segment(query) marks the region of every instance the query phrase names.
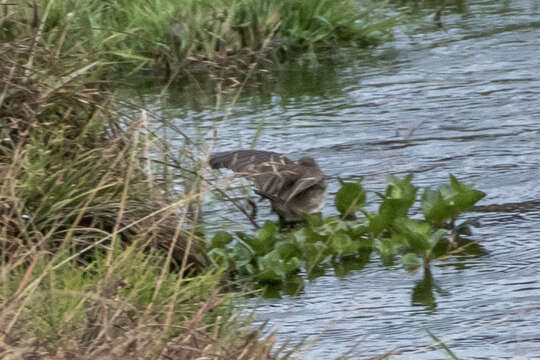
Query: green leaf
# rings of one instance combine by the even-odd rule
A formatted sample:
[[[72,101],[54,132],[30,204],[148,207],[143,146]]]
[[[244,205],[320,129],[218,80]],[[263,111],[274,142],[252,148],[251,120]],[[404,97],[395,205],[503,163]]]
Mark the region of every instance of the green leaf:
[[[360,242],[352,240],[349,235],[341,232],[336,234],[331,237],[331,247],[335,253],[341,256],[346,256],[355,254],[360,246]]]
[[[407,236],[402,233],[397,231],[393,231],[391,234],[390,239],[394,245],[393,245],[397,251],[397,249],[405,248],[409,246],[409,242],[407,238]]]
[[[278,229],[276,224],[268,221],[266,221],[262,228],[258,229],[255,233],[255,237],[261,241],[264,242],[275,240],[274,239]]]
[[[239,239],[247,244],[248,244],[253,241],[253,237],[243,232],[239,231],[235,232],[235,233]]]
[[[317,227],[323,225],[324,221],[324,220],[321,213],[316,213],[314,214],[309,214],[305,216],[306,224],[308,226],[312,228]]]
[[[324,227],[315,227],[313,228],[309,226],[306,226],[294,232],[294,238],[301,242],[312,242],[325,241],[327,237],[327,229],[324,229]]]
[[[410,272],[417,270],[421,265],[422,261],[416,254],[412,253],[408,253],[402,256],[402,263],[405,269]]]
[[[375,242],[375,246],[379,252],[381,256],[385,256],[394,255],[396,251],[395,243],[390,239],[388,238],[384,238]]]
[[[228,255],[225,249],[221,248],[212,248],[208,253],[208,255],[216,264],[221,265],[226,264],[228,259]]]
[[[361,223],[357,222],[348,222],[346,231],[352,239],[357,240],[367,240],[369,237],[369,231],[368,224],[364,218]],[[371,247],[370,245],[367,247]]]
[[[393,223],[395,230],[402,234],[406,239],[411,249],[418,253],[424,253],[431,249],[431,245],[430,240],[432,229],[430,224],[426,222],[407,219],[408,218],[398,218]]]
[[[430,189],[426,189],[422,195],[421,204],[425,219],[435,226],[439,226],[452,217],[453,213],[452,208],[447,200],[444,199],[442,195],[440,190],[435,191]]]
[[[483,192],[473,189],[471,185],[461,183],[452,175],[450,175],[450,184],[442,184],[436,191],[430,190],[426,190],[422,197],[422,208],[426,219],[435,226],[439,226],[450,219],[454,219],[462,212],[470,210],[476,203],[486,195]]]
[[[360,183],[361,182],[353,183],[347,182],[349,183],[343,183],[340,189],[336,195],[335,201],[337,210],[343,215],[352,215],[364,206],[366,199],[366,195]]]
[[[408,208],[414,203],[416,194],[418,188],[412,185],[411,180],[412,182],[413,175],[409,174],[402,180],[394,176],[390,175],[389,178],[389,185],[387,186],[385,198],[396,199],[400,199],[404,201],[409,204]]]
[[[232,235],[228,233],[223,231],[218,231],[213,237],[211,241],[210,248],[211,249],[221,248],[221,249],[226,247],[226,245],[230,243],[233,239]]]
[[[406,218],[408,216],[408,212],[415,200],[418,188],[411,184],[412,175],[408,175],[402,180],[396,177],[392,176],[389,177],[389,184],[387,187],[385,195],[379,194],[383,199],[377,215],[368,217],[370,221],[369,226],[370,231],[377,235],[389,227],[393,223],[394,219],[402,217]]]
[[[276,245],[276,249],[281,259],[286,260],[287,260],[294,257],[300,257],[301,255],[301,251],[297,244],[293,241],[292,240],[289,240],[285,241],[281,241]]]
[[[433,232],[430,236],[429,241],[431,246],[430,249],[431,250],[436,247],[439,242],[440,241],[444,239],[447,235],[448,231],[444,229],[438,229],[437,231]]]
[[[302,258],[306,264],[306,267],[311,268],[325,260],[325,253],[327,248],[326,244],[322,242],[318,242],[312,243],[309,242],[301,244]]]
[[[461,183],[450,173],[450,179],[452,190],[455,192],[454,199],[456,209],[458,212],[462,212],[470,210],[478,201],[485,197],[486,193],[473,189],[472,185],[465,184]]]
[[[276,225],[270,222],[266,222],[264,226],[255,232],[254,236],[251,236],[245,233],[241,232],[236,232],[237,236],[250,247],[257,255],[262,256],[266,254],[272,250],[276,241],[275,237],[277,230]]]
[[[291,274],[295,274],[299,272],[301,268],[301,261],[296,257],[292,257],[284,262],[285,269],[286,273],[287,276]]]
[[[242,243],[245,246],[249,248],[253,253],[258,255],[262,255],[266,252],[264,252],[264,247],[263,243],[259,241],[259,239],[253,236],[251,236],[243,232],[236,232],[236,234],[241,241],[238,243]]]
[[[231,251],[231,255],[237,269],[239,269],[252,261],[252,260],[255,255],[252,249],[248,246],[241,242],[237,242]]]
[[[272,251],[264,256],[258,258],[257,261],[259,272],[256,276],[256,279],[261,282],[280,282],[285,276],[287,272],[284,262],[281,260],[277,251]]]
[[[383,232],[389,225],[390,223],[391,218],[378,214],[370,214],[368,218],[369,218],[369,223],[368,227],[369,231],[375,235],[376,236]]]
[[[250,264],[246,264],[243,268],[245,273],[252,276],[256,274],[258,272],[253,264],[249,263]]]

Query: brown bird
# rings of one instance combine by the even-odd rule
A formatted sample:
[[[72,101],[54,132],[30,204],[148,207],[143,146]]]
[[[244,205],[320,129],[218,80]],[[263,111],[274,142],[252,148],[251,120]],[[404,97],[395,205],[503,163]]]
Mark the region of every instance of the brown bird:
[[[287,223],[299,222],[304,220],[304,215],[318,212],[322,210],[326,198],[328,182],[326,177],[312,157],[303,157],[296,163],[279,153],[255,150],[237,150],[215,153],[210,156],[210,166],[215,169],[222,168],[227,168],[253,181],[256,188],[255,192],[264,198],[270,200],[273,211],[277,213],[281,221]]]

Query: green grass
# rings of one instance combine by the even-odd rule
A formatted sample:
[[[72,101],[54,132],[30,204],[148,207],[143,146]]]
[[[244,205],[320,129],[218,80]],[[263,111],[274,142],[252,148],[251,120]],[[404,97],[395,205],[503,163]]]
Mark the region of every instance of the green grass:
[[[152,254],[144,255],[134,247],[118,249],[113,257],[113,265],[108,265],[106,257],[96,255],[85,265],[68,262],[59,267],[51,263],[51,258],[43,254],[34,256],[35,262],[29,279],[25,279],[29,268],[24,271],[17,267],[11,272],[11,276],[2,282],[4,296],[2,298],[7,310],[18,305],[16,301],[10,302],[19,287],[27,281],[27,285],[19,296],[26,300],[18,321],[24,323],[25,336],[34,336],[44,342],[50,352],[59,347],[66,347],[71,342],[89,341],[91,337],[97,336],[100,330],[122,333],[121,327],[136,328],[139,322],[162,324],[170,323],[155,333],[162,331],[176,334],[186,319],[193,317],[201,304],[212,297],[212,289],[217,288],[219,273],[211,273],[193,278],[183,278],[180,274],[167,272],[162,276],[161,257]],[[222,307],[220,316],[225,316],[227,307]],[[208,321],[209,314],[204,314]]]
[[[164,351],[171,356],[190,358],[206,354],[214,359],[233,358],[242,352],[247,352],[250,359],[267,358],[273,343],[272,337],[261,343],[257,332],[244,327],[245,321],[233,315],[231,301],[235,294],[220,292],[221,273],[211,272],[193,277],[183,277],[179,272],[170,272],[163,268],[163,259],[159,255],[142,253],[135,247],[117,248],[114,253],[111,266],[105,256],[96,255],[84,265],[70,261],[61,266],[54,265],[50,256],[42,252],[35,254],[29,267],[14,267],[6,263],[2,269],[0,303],[0,322],[3,330],[0,351],[1,356],[17,353],[54,359],[58,353],[85,359],[129,356],[133,358],[152,358]]]
[[[389,38],[395,17],[381,15],[379,7],[345,0],[269,1],[228,0],[88,1],[39,0],[36,9],[26,5],[7,5],[0,21],[0,249],[0,357],[65,358],[101,359],[106,358],[145,358],[275,359],[273,336],[262,339],[235,311],[230,301],[237,295],[223,290],[228,284],[223,268],[210,268],[204,240],[197,231],[200,220],[196,205],[202,195],[198,177],[168,164],[172,162],[197,171],[197,155],[187,146],[173,154],[159,137],[147,128],[148,117],[144,111],[131,116],[120,111],[116,97],[107,80],[144,68],[166,68],[172,75],[195,67],[213,71],[253,69],[257,61],[276,55],[292,59],[296,54],[343,46],[367,46]],[[347,238],[342,236],[332,243],[340,254],[348,252]],[[271,256],[260,263],[268,268],[266,279],[277,269]],[[182,192],[171,179],[187,185]],[[154,157],[163,160],[157,165],[148,160]]]
[[[48,1],[42,0],[38,2],[39,19],[44,20],[45,40],[50,44],[64,43],[71,48],[76,44],[103,60],[121,64],[126,71],[136,71],[142,68],[163,68],[174,73],[194,68],[204,68],[209,71],[242,69],[262,55],[270,59],[274,53],[282,58],[295,58],[299,52],[315,52],[324,48],[369,46],[390,39],[396,16],[383,15],[381,3],[372,1],[332,0],[261,0],[172,0],[140,1],[118,0],[104,2],[99,0],[77,1]],[[17,21],[28,24],[34,20],[30,9],[22,7],[9,7],[15,13]]]
[[[249,328],[247,320],[238,316],[230,303],[237,294],[224,291],[225,280],[220,269],[209,270],[203,240],[197,232],[198,214],[189,207],[201,194],[195,191],[179,191],[169,180],[166,166],[152,166],[148,160],[151,154],[164,158],[172,157],[159,138],[146,127],[148,120],[145,112],[130,116],[119,111],[116,98],[106,81],[107,62],[99,59],[81,42],[69,41],[65,35],[46,32],[44,27],[12,22],[5,25],[13,31],[0,44],[0,236],[0,358],[26,358],[55,359],[65,357],[88,359],[121,358],[189,358],[204,357],[214,359],[270,359],[274,341],[271,336],[261,340],[259,330]],[[194,157],[187,148],[181,151],[186,158]]]

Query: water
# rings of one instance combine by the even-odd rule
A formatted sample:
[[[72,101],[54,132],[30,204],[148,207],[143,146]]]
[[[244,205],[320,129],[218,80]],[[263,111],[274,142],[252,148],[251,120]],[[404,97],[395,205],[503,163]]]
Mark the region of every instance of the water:
[[[252,304],[258,322],[269,321],[268,326],[276,331],[280,342],[312,340],[300,357],[308,359],[331,359],[348,350],[351,358],[365,359],[393,350],[397,359],[445,359],[442,350],[420,348],[433,343],[426,328],[442,339],[459,357],[465,359],[540,359],[540,309],[540,260],[540,2],[535,0],[471,1],[458,2],[460,7],[449,5],[442,15],[443,28],[439,29],[428,20],[415,30],[413,35],[397,34],[396,40],[370,53],[358,50],[343,51],[342,59],[309,68],[294,64],[277,71],[271,81],[247,89],[226,121],[217,122],[218,147],[223,150],[249,146],[259,127],[264,127],[257,148],[282,152],[295,159],[310,153],[331,178],[331,193],[337,190],[336,176],[353,180],[363,175],[367,191],[381,191],[386,184],[385,175],[413,173],[415,185],[435,187],[446,180],[449,172],[461,180],[474,183],[488,195],[481,203],[484,208],[467,216],[481,220],[473,238],[482,241],[484,255],[459,257],[434,264],[432,278],[407,274],[398,266],[386,268],[375,257],[362,269],[339,278],[330,273],[309,283],[301,294],[282,298],[257,300]],[[176,124],[193,137],[208,137],[216,116],[211,101],[178,101],[169,103],[169,111],[177,115]],[[231,210],[226,213],[229,219],[243,216]]]

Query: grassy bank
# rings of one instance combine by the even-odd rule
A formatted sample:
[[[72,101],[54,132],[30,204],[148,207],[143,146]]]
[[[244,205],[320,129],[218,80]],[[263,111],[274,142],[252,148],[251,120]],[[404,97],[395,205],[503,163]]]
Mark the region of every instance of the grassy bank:
[[[36,21],[43,21],[47,35],[44,40],[50,43],[64,42],[68,48],[76,44],[90,50],[92,54],[98,54],[101,59],[124,65],[123,70],[134,71],[143,68],[165,69],[173,74],[186,70],[203,68],[207,71],[214,72],[226,69],[236,71],[246,69],[261,53],[265,59],[294,58],[301,52],[345,46],[369,46],[390,38],[395,17],[380,15],[381,2],[342,0],[275,1],[229,0],[175,0],[141,1],[117,0],[104,2],[99,0],[77,1],[54,1],[38,0],[34,17],[33,8],[22,6],[10,6],[9,10],[18,21],[26,22],[30,26]]]
[[[350,190],[335,198],[340,217],[312,218],[306,226],[289,233],[279,233],[274,225],[268,224],[254,234],[233,235],[220,232],[207,247],[199,231],[200,215],[194,205],[202,196],[195,167],[204,154],[195,154],[187,147],[170,152],[165,141],[150,130],[146,113],[140,110],[135,116],[122,113],[108,80],[124,74],[116,70],[135,71],[142,68],[167,69],[171,75],[197,68],[213,71],[252,69],[255,62],[338,46],[365,46],[387,38],[393,19],[378,16],[352,1],[175,1],[36,1],[36,6],[0,5],[4,12],[0,22],[0,252],[0,357],[8,359],[45,358],[110,359],[114,358],[207,359],[272,359],[281,357],[272,337],[264,338],[233,310],[229,279],[283,285],[300,272],[315,276],[333,265],[337,275],[363,266],[372,253],[389,262],[400,256],[405,268],[416,270],[440,259],[438,246],[455,253],[440,228],[483,196],[451,178],[451,185],[423,193],[424,220],[408,219],[418,189],[410,183],[411,178],[391,180],[377,214],[364,212],[365,194],[360,184],[342,184]],[[297,294],[304,280],[299,277],[291,293]],[[458,209],[454,197],[467,203]],[[218,266],[210,267],[209,255]]]
[[[31,8],[18,8],[27,12],[26,22],[14,17],[3,18],[0,48],[0,200],[0,358],[5,359],[61,359],[162,358],[269,359],[274,339],[259,340],[259,332],[250,328],[230,309],[234,294],[222,291],[223,278],[219,269],[208,270],[203,240],[195,232],[199,214],[189,206],[201,195],[193,191],[174,191],[168,179],[167,168],[152,166],[147,159],[152,156],[169,156],[159,138],[146,129],[147,116],[143,111],[133,118],[118,111],[115,96],[105,81],[109,66],[86,46],[91,36],[75,40],[65,27],[60,33],[48,28],[54,12],[52,0],[42,15],[34,14]],[[182,156],[191,157],[187,149]]]

